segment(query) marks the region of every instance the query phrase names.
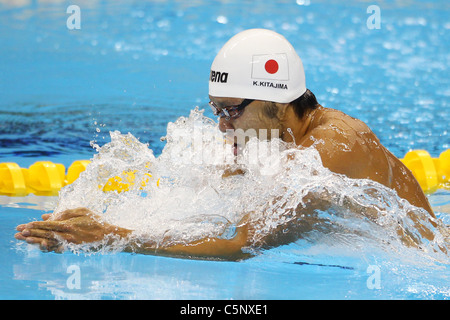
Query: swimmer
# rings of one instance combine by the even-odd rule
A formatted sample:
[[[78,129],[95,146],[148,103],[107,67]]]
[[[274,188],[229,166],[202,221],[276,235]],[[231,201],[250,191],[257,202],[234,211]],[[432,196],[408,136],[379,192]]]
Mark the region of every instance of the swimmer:
[[[290,43],[280,34],[264,29],[252,29],[241,32],[230,39],[219,52],[212,64],[209,81],[209,91],[210,105],[216,115],[220,116],[219,129],[224,132],[240,129],[244,130],[253,129],[257,131],[278,129],[279,138],[286,142],[293,142],[300,148],[314,147],[319,152],[324,166],[333,172],[355,179],[370,179],[396,191],[399,196],[417,207],[425,209],[431,217],[435,217],[428,201],[416,179],[403,163],[384,147],[374,133],[361,121],[338,111],[321,106],[312,92],[306,88],[305,78],[302,61]],[[99,241],[110,235],[126,239],[132,235],[133,231],[106,223],[99,216],[85,208],[79,208],[52,215],[46,214],[42,216],[43,220],[17,226],[16,239],[39,245],[43,251],[62,251],[61,240],[77,244]],[[248,245],[250,236],[254,231],[247,214],[238,225],[235,238],[230,239],[206,238],[190,243],[161,247],[154,243],[130,243],[127,250],[135,252],[237,259],[243,256],[242,248]],[[324,205],[324,201],[311,195],[310,207],[297,209],[296,214],[302,214],[302,222],[316,209]],[[295,237],[277,236],[276,231],[265,240],[266,246],[275,246],[291,241],[295,241]],[[298,234],[313,227],[314,222],[292,227]],[[429,240],[433,238],[433,232],[425,228],[418,228],[423,236]],[[241,146],[234,144],[235,155]],[[408,235],[399,232],[399,236],[406,239]],[[414,245],[414,239],[407,239],[407,243]]]

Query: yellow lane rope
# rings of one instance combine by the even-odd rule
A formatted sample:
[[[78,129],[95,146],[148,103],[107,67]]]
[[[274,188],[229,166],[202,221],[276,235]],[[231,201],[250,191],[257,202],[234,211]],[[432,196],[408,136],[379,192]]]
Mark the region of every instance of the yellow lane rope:
[[[47,161],[37,161],[28,168],[21,168],[18,164],[10,162],[6,163],[0,163],[0,195],[15,196],[24,196],[30,193],[46,196],[53,196],[57,195],[60,189],[65,186],[74,182],[86,168],[90,162],[89,160],[77,160],[72,163],[66,172],[64,165]],[[432,158],[428,152],[424,150],[414,150],[407,153],[403,159],[400,159],[413,174],[426,194],[434,192],[438,189],[450,189],[450,148],[440,154],[439,158]],[[113,191],[121,192],[126,191],[135,183],[135,171],[123,172],[122,176],[116,176],[109,178],[105,185],[98,185],[104,192]],[[145,173],[140,186],[145,186],[152,177],[149,173]],[[159,187],[159,178],[156,183]]]

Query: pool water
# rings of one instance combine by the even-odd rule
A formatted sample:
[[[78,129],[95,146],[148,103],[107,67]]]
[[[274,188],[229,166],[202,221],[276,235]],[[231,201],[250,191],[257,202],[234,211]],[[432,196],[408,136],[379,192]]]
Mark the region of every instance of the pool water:
[[[214,118],[207,106],[209,67],[216,53],[229,38],[241,30],[257,27],[269,28],[283,34],[296,48],[304,63],[308,87],[324,106],[339,109],[366,122],[390,151],[400,158],[409,150],[426,149],[434,158],[449,148],[449,28],[450,5],[444,1],[381,4],[381,29],[368,29],[368,3],[328,1],[224,1],[166,2],[112,1],[80,3],[81,29],[70,30],[66,27],[68,2],[2,1],[0,5],[0,85],[2,96],[0,103],[0,162],[15,162],[24,168],[41,159],[68,166],[75,160],[90,159],[99,152],[92,147],[107,145],[114,138],[109,131],[129,132],[150,148],[156,157],[164,153],[165,142],[159,138],[167,135],[168,123],[189,115],[196,106],[205,109],[204,116]],[[394,246],[387,248],[400,251],[386,252],[385,248],[360,238],[338,239],[332,237],[313,242],[304,240],[260,252],[250,259],[237,262],[192,260],[114,252],[66,252],[62,254],[44,253],[13,238],[17,224],[39,219],[42,213],[52,212],[55,208],[83,201],[79,188],[73,192],[74,199],[29,195],[25,197],[0,196],[1,299],[450,299],[449,259]],[[450,190],[440,190],[427,196],[441,222],[450,225]]]

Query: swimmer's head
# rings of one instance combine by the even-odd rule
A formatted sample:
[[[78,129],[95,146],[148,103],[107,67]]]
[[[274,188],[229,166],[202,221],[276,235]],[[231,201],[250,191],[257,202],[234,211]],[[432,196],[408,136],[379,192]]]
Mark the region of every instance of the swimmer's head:
[[[306,88],[304,71],[302,62],[292,46],[283,36],[273,31],[262,29],[251,29],[239,33],[230,39],[219,52],[212,64],[209,82],[210,105],[214,114],[220,117],[219,124],[219,129],[223,132],[228,134],[230,142],[234,142],[235,154],[248,141],[247,136],[239,140],[239,129],[245,135],[252,130],[262,140],[287,137],[285,129],[294,125],[291,120],[301,120],[308,110],[314,109],[319,105],[313,93]]]
[[[283,36],[273,31],[262,29],[251,29],[239,33],[230,39],[221,49],[212,63],[209,82],[209,96],[260,100],[281,103],[290,103],[303,95],[306,91],[305,76],[302,62],[292,46]]]

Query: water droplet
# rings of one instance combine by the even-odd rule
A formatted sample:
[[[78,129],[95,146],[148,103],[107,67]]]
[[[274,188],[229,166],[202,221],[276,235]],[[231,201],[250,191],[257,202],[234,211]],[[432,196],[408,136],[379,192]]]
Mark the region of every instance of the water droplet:
[[[221,15],[217,17],[216,21],[221,24],[227,24],[228,22],[228,20],[226,16]]]

